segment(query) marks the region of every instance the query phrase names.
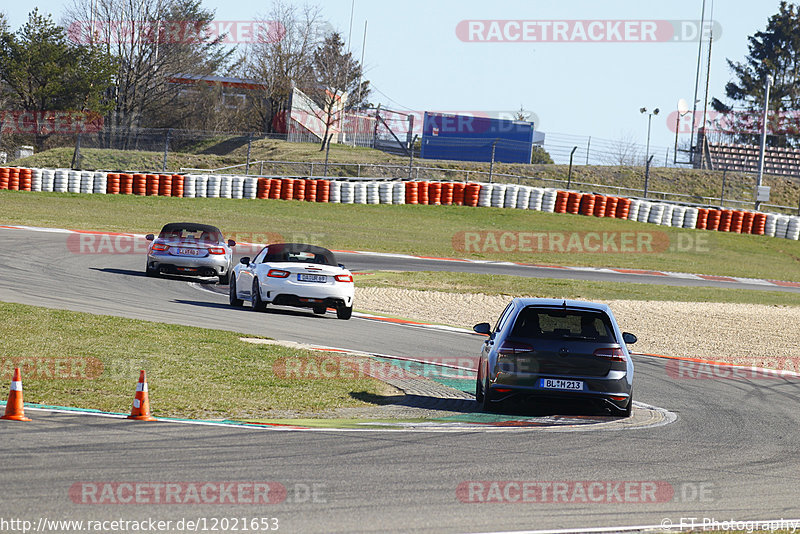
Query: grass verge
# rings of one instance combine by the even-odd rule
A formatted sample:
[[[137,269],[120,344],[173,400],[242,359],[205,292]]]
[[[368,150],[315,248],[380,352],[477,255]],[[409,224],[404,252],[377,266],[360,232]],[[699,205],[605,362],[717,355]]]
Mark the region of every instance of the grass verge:
[[[13,367],[20,366],[23,372],[24,400],[31,403],[67,406],[125,413],[130,411],[139,369],[147,370],[151,408],[154,416],[211,419],[223,418],[236,419],[314,414],[342,407],[365,407],[375,405],[358,399],[382,397],[395,394],[395,390],[374,379],[354,379],[302,380],[277,377],[272,366],[279,361],[313,356],[312,352],[274,345],[256,345],[241,341],[236,333],[50,309],[18,304],[0,303],[0,328],[3,332],[3,343],[0,354],[4,396],[10,382]]]
[[[625,300],[734,303],[794,306],[800,306],[800,293],[700,287],[691,288],[635,283],[600,282],[573,280],[526,278],[514,276],[435,272],[375,272],[357,276],[357,287],[388,287],[427,291],[439,291],[451,293],[481,293],[489,295],[530,296],[546,298],[590,300],[594,301]]]
[[[266,200],[197,199],[0,191],[0,223],[115,231],[156,232],[164,223],[185,220],[215,224],[228,235],[247,241],[262,239],[269,233],[278,233],[286,241],[312,242],[334,249],[393,252],[432,256],[511,261],[527,263],[643,269],[800,281],[800,242],[759,236],[673,228],[630,221],[511,209],[446,206],[328,204],[296,201]],[[535,241],[511,241],[509,246],[498,239],[506,232],[513,236],[542,233],[562,236],[564,247],[538,249]],[[584,237],[591,232],[613,236],[618,252],[611,246],[606,253],[589,252]],[[629,235],[645,235],[653,245],[633,248],[634,252],[620,251],[622,233]],[[466,234],[483,236],[475,242],[469,241]],[[569,244],[572,238],[578,238],[577,248]],[[495,241],[487,239],[488,232],[497,237]]]

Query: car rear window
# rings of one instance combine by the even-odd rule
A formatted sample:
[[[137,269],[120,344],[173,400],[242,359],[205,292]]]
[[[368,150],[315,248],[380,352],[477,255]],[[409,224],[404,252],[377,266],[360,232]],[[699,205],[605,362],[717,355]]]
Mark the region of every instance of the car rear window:
[[[159,239],[189,240],[218,243],[222,241],[222,235],[216,232],[189,227],[177,228],[173,227],[168,229],[164,229],[159,235]]]
[[[270,246],[263,261],[264,263],[277,262],[308,263],[326,265],[336,265],[336,261],[331,252],[317,247],[296,247]]]
[[[546,339],[570,339],[609,343],[616,343],[610,320],[605,313],[586,310],[543,309],[529,307],[522,310],[516,318],[512,331],[512,336],[516,337]]]

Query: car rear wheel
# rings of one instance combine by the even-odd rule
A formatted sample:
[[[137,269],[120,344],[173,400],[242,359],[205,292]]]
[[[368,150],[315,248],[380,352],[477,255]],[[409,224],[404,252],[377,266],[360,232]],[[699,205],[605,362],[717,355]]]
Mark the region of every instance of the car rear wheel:
[[[265,311],[267,304],[262,300],[259,286],[258,279],[254,279],[252,289],[251,298],[252,306],[255,311]]]
[[[226,273],[225,275],[219,275],[218,280],[219,278],[219,283],[220,285],[224,285],[229,284],[230,280],[230,273]]]
[[[229,285],[229,302],[231,306],[238,307],[243,307],[243,299],[238,298],[235,278],[231,278]]]
[[[483,387],[479,376],[476,379],[476,383],[475,392],[476,402],[481,403],[483,402],[484,396],[483,391]]]
[[[320,315],[324,315],[325,314],[327,310],[327,306],[324,304],[320,304],[322,305],[317,305],[313,306],[313,313]]]
[[[158,275],[158,271],[150,268],[149,265],[146,265],[146,276],[151,277],[155,277]]]
[[[632,414],[633,400],[633,396],[631,391],[631,394],[629,398],[629,402],[625,410],[622,411],[621,414],[624,417],[630,417]]]
[[[341,306],[336,309],[338,319],[347,320],[351,319],[352,311],[352,307]]]
[[[482,396],[482,405],[483,411],[492,412],[497,411],[497,404],[492,402],[493,398],[489,384],[489,378],[490,377],[486,376],[483,383]]]

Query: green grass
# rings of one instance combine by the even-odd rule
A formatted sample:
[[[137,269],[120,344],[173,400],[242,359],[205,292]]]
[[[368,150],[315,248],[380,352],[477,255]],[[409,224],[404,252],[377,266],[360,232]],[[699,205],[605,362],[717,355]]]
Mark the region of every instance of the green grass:
[[[362,250],[546,264],[644,269],[800,281],[800,241],[709,231],[680,229],[629,221],[511,209],[407,205],[346,205],[274,200],[197,199],[0,191],[0,224],[25,224],[41,226],[114,231],[153,232],[165,223],[180,220],[198,221],[216,225],[229,235],[244,241],[256,241],[271,233],[286,241],[311,242],[339,250]],[[464,232],[564,232],[567,238],[575,232],[581,235],[586,232],[643,232],[652,238],[655,252],[594,253],[582,251],[561,252],[512,250],[508,252],[496,251],[481,240],[480,252],[464,250]]]
[[[724,289],[701,287],[694,287],[689,291],[684,287],[635,283],[600,282],[573,280],[528,278],[512,276],[461,273],[425,272],[372,272],[357,276],[356,282],[359,287],[389,287],[428,291],[439,291],[453,293],[481,293],[489,295],[524,296],[604,301],[613,300],[629,300],[738,303],[795,306],[800,306],[800,293],[735,289]]]
[[[140,369],[146,369],[152,414],[156,416],[214,419],[219,418],[240,419],[323,412],[342,407],[360,407],[374,405],[361,399],[378,399],[395,392],[381,382],[370,379],[315,379],[303,380],[277,377],[273,372],[274,362],[312,356],[316,353],[274,345],[257,345],[241,341],[236,333],[42,308],[18,304],[0,303],[0,328],[3,332],[3,343],[0,352],[2,379],[0,393],[5,396],[14,366],[22,366],[25,402],[129,413]]]

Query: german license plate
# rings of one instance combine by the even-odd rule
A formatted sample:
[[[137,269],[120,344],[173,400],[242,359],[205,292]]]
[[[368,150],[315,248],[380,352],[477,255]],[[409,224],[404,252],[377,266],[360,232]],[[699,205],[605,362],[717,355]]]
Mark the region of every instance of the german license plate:
[[[558,379],[548,379],[540,379],[540,387],[546,389],[552,389],[571,390],[580,391],[584,389],[584,385],[583,381]]]
[[[182,255],[199,256],[201,253],[200,249],[192,248],[180,248],[179,250],[179,254]]]
[[[306,274],[300,273],[298,276],[298,281],[307,282],[325,283],[327,280],[327,275]]]

